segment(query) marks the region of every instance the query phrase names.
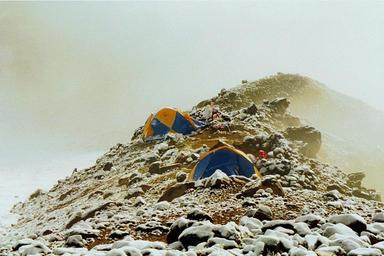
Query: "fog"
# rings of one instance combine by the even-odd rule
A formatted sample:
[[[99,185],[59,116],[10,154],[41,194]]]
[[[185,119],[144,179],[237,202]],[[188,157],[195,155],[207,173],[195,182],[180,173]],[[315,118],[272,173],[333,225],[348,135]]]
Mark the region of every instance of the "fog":
[[[65,151],[90,151],[103,150],[116,143],[128,141],[134,129],[144,122],[148,114],[165,105],[188,109],[197,102],[214,95],[222,88],[235,86],[243,79],[254,80],[277,72],[298,73],[311,77],[342,93],[358,98],[378,109],[384,110],[383,90],[384,72],[384,34],[382,30],[384,22],[384,3],[377,1],[259,1],[255,2],[179,2],[130,2],[108,3],[97,2],[37,3],[0,3],[0,162],[26,162],[30,159],[43,158]]]

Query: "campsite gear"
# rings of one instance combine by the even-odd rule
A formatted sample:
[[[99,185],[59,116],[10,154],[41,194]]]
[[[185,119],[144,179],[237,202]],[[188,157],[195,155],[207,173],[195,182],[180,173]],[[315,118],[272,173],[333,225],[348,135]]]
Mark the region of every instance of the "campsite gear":
[[[268,154],[263,150],[259,150],[259,158],[264,159],[268,159]]]
[[[242,175],[248,177],[250,177],[255,174],[259,176],[259,172],[257,170],[254,166],[252,162],[245,153],[241,151],[226,143],[221,142],[215,146],[208,152],[202,155],[199,161],[191,172],[190,177],[191,180],[197,180],[211,176],[218,168],[220,170],[229,176],[234,175]]]
[[[205,124],[192,118],[189,114],[173,108],[166,107],[158,111],[155,115],[151,114],[148,118],[144,126],[143,131],[143,135],[144,139],[156,136],[163,136],[170,132],[180,133],[185,135],[189,134],[198,129],[203,127]]]

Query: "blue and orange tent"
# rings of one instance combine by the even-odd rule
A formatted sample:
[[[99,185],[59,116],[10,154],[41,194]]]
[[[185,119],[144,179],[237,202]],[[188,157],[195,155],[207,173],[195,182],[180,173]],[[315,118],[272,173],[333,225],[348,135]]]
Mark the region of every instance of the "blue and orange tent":
[[[241,175],[246,177],[250,177],[254,174],[260,176],[259,172],[247,155],[243,152],[228,144],[221,142],[217,145],[212,148],[212,149],[201,156],[199,161],[194,168],[189,176],[190,180],[197,180],[211,176],[218,169],[224,172],[229,176],[234,175]]]
[[[199,128],[203,127],[205,124],[192,118],[189,114],[173,108],[166,107],[158,111],[155,115],[151,114],[148,118],[144,126],[143,131],[143,135],[144,139],[155,136],[161,136],[166,134],[170,132],[180,133],[186,135],[191,133]]]

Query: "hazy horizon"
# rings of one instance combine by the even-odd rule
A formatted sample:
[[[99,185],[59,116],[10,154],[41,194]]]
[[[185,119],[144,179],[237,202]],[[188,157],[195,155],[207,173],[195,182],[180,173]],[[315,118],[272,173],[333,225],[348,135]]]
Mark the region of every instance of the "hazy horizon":
[[[255,2],[197,2],[126,2],[112,3],[92,2],[72,3],[56,2],[0,3],[0,99],[2,103],[0,131],[2,161],[13,158],[17,161],[53,154],[60,151],[93,150],[104,149],[116,143],[129,141],[132,130],[141,125],[149,113],[165,105],[188,109],[201,100],[214,96],[222,88],[233,87],[243,79],[255,80],[278,72],[303,74],[325,84],[332,89],[361,100],[383,112],[384,53],[381,48],[384,43],[384,36],[379,25],[384,24],[384,3],[377,1],[341,1],[335,2],[305,1],[259,1]]]

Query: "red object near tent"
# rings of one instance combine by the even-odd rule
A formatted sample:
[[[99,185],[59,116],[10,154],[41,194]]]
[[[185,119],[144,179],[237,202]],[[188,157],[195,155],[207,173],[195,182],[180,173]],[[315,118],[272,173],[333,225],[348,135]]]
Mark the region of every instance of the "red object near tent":
[[[259,150],[259,158],[264,159],[268,159],[268,154],[264,151],[263,150]]]

